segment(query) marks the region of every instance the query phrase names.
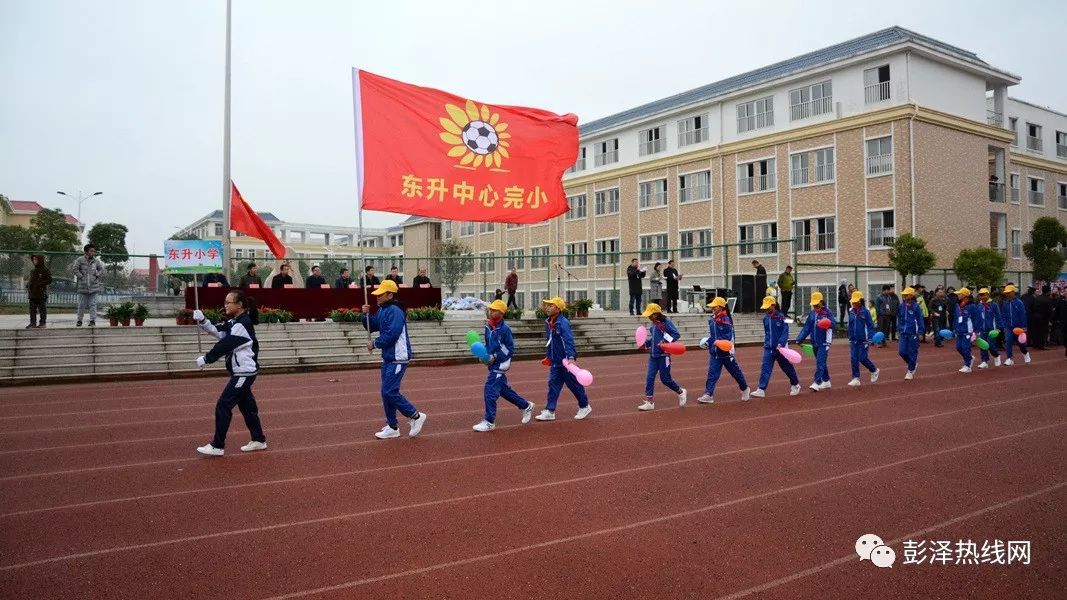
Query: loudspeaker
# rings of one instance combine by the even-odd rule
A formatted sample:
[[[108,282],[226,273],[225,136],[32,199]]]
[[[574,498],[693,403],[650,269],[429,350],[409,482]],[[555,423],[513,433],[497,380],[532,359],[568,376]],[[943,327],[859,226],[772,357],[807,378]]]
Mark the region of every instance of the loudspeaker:
[[[738,299],[736,311],[740,313],[748,313],[755,312],[758,305],[756,301],[758,295],[760,299],[766,286],[766,276],[760,277],[763,281],[763,287],[757,287],[759,278],[755,275],[740,274],[742,275],[733,275],[731,279],[731,286]]]

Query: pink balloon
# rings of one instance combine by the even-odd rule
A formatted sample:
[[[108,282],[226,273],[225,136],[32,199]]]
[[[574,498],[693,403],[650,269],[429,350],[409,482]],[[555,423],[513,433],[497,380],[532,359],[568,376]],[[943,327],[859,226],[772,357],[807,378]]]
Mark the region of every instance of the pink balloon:
[[[780,354],[784,357],[792,364],[798,364],[802,362],[802,355],[798,352],[790,348],[782,347],[778,349]]]
[[[563,364],[568,371],[572,374],[581,385],[588,386],[592,384],[593,380],[592,374],[587,370],[581,369],[576,365],[568,360],[564,359]]]
[[[638,326],[635,331],[635,339],[637,347],[642,347],[646,343],[648,335],[648,329],[643,326]]]
[[[1027,336],[1025,332],[1018,336],[1018,342],[1021,344],[1026,344],[1027,342]]]

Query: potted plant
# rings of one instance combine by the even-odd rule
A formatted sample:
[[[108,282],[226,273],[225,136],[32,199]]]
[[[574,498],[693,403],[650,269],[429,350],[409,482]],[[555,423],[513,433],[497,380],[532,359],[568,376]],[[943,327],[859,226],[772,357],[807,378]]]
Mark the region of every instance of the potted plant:
[[[516,308],[510,308],[505,313],[505,319],[509,321],[513,321],[521,319],[522,315],[522,309]]]
[[[132,315],[136,326],[142,327],[149,314],[149,310],[144,304],[138,303],[134,309]]]
[[[332,311],[329,316],[335,322],[341,323],[358,322],[362,321],[362,313],[360,309],[354,308],[350,309],[346,308],[340,308]]]
[[[176,325],[182,326],[191,324],[192,310],[183,308],[176,311],[175,313]]]
[[[132,302],[124,302],[119,307],[119,320],[122,324],[122,326],[127,327],[130,325],[134,310],[134,306]]]
[[[122,315],[122,309],[120,305],[109,305],[106,309],[105,313],[109,320],[110,327],[114,327],[118,326]]]
[[[575,301],[572,306],[573,306],[574,313],[577,318],[583,318],[588,317],[588,312],[593,304],[592,300],[582,298]]]

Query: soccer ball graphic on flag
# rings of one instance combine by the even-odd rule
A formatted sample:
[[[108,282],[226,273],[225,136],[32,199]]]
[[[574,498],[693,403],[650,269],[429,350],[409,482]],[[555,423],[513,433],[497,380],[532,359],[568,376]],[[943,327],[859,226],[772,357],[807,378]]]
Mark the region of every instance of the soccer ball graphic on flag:
[[[463,129],[462,136],[464,144],[473,152],[480,155],[488,155],[495,151],[499,145],[498,133],[492,125],[480,120],[470,121]]]

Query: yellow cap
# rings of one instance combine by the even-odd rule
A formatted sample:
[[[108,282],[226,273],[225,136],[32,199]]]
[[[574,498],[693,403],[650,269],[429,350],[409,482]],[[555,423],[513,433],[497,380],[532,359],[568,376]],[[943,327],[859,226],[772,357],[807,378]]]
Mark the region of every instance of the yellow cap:
[[[1006,293],[1015,293],[1017,292],[1017,288],[1013,285],[1008,285],[1004,287],[1003,292]]]
[[[561,311],[566,310],[566,302],[562,298],[557,296],[552,298],[546,299],[542,301],[542,304],[549,305],[554,305]]]
[[[815,306],[821,303],[824,298],[821,292],[816,291],[811,294],[810,303],[811,306]]]
[[[916,292],[914,288],[910,287],[906,287],[901,293],[901,295],[906,295],[915,296]]]
[[[771,296],[766,296],[763,300],[762,304],[760,308],[761,310],[765,310],[776,304],[777,302],[775,298]]]
[[[725,299],[721,297],[715,297],[711,303],[707,304],[708,307],[711,308],[717,307],[726,308],[727,304]]]
[[[989,295],[989,293],[990,293],[988,288],[982,287],[984,288],[979,289],[978,293],[981,295],[982,294]]]
[[[646,307],[642,314],[642,317],[649,317],[654,314],[662,313],[661,305],[654,303],[649,303]]]
[[[377,286],[377,288],[371,293],[374,295],[379,296],[385,293],[390,292],[395,294],[398,292],[398,288],[396,284],[393,280],[386,280]]]
[[[498,299],[494,301],[488,305],[488,309],[498,311],[502,313],[507,313],[507,305],[503,301]]]
[[[971,294],[970,290],[968,288],[964,287],[962,288],[961,288],[956,292],[957,296],[970,296]]]
[[[850,303],[857,303],[862,302],[863,298],[863,294],[858,289],[851,294]]]

